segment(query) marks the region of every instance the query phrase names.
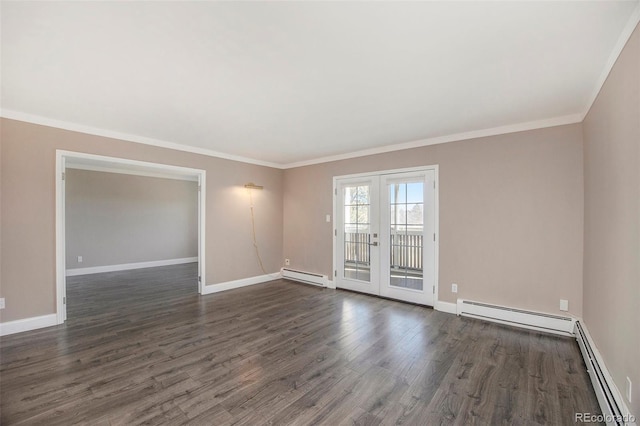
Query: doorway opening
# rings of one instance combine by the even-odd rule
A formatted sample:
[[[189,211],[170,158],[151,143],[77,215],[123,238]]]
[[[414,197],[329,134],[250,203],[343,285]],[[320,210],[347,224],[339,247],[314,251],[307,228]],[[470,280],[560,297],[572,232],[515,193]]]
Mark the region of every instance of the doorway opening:
[[[58,325],[67,320],[67,277],[77,275],[105,272],[112,274],[130,269],[146,268],[158,266],[171,269],[180,268],[180,264],[185,264],[192,276],[197,268],[197,280],[198,294],[202,294],[205,283],[205,241],[206,171],[197,169],[82,153],[58,150],[56,157],[56,309]],[[142,179],[130,179],[131,183],[144,181],[148,184],[173,185],[177,190],[190,192],[184,202],[197,203],[197,230],[190,240],[197,237],[197,256],[193,257],[193,248],[187,258],[154,261],[134,262],[113,265],[107,262],[107,266],[96,266],[84,267],[82,257],[68,259],[67,246],[67,182],[71,183],[70,177],[77,179],[76,174],[83,173],[85,178],[99,176],[92,172],[107,172],[109,179],[115,182],[128,178],[122,175],[132,175]],[[171,216],[172,212],[164,211],[165,223]],[[136,249],[132,247],[131,256],[137,256]],[[93,214],[100,214],[100,209],[94,207]],[[197,187],[197,196],[191,191]],[[110,232],[103,233],[107,240]],[[135,202],[145,203],[141,198]],[[193,206],[189,205],[193,215]]]
[[[335,219],[334,244],[334,273],[336,287],[434,307],[437,300],[438,210],[437,165],[428,167],[386,171],[374,173],[334,177],[334,215]]]

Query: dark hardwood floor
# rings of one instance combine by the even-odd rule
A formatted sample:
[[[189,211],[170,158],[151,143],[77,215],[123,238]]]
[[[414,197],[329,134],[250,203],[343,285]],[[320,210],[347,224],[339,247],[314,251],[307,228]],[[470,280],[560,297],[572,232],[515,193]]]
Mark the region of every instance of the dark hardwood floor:
[[[1,425],[20,424],[64,425],[179,424],[208,425],[310,424],[501,425],[572,425],[575,412],[600,412],[575,340],[459,317],[416,306],[343,291],[328,290],[280,280],[207,296],[197,296],[195,264],[68,278],[68,322],[64,325],[1,338]]]

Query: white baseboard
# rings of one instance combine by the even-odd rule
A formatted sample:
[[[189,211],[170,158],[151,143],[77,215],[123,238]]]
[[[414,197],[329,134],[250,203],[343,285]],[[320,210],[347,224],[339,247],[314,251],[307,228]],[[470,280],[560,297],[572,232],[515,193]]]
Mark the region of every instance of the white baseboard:
[[[257,284],[275,280],[281,278],[280,272],[274,272],[273,274],[269,274],[247,278],[231,281],[215,284],[211,284],[204,286],[202,293],[203,295],[215,293]]]
[[[336,282],[332,280],[327,279],[326,283],[326,287],[330,289],[336,289]]]
[[[49,314],[46,315],[22,319],[0,323],[0,336],[8,335],[57,325],[57,314]]]
[[[452,314],[457,314],[457,304],[448,302],[437,301],[435,304],[434,309],[438,311],[444,312]]]
[[[182,258],[153,261],[142,262],[112,265],[93,267],[69,269],[66,270],[66,276],[76,276],[90,274],[109,272],[129,270],[135,269],[155,267],[198,262],[198,257],[190,257],[188,258]]]
[[[610,424],[623,424],[626,426],[636,426],[637,419],[630,411],[625,399],[613,379],[609,371],[603,358],[591,336],[583,320],[578,320],[579,325],[589,346],[597,364],[602,374],[602,378],[608,387],[615,402],[622,413],[623,418],[621,422],[609,421],[611,419],[605,419],[605,423]],[[611,412],[606,401],[608,397],[604,395],[603,388],[598,382],[599,380],[598,375],[592,366],[589,353],[586,348],[582,343],[580,334],[576,332],[576,337],[583,357],[599,403],[604,414],[611,416]]]

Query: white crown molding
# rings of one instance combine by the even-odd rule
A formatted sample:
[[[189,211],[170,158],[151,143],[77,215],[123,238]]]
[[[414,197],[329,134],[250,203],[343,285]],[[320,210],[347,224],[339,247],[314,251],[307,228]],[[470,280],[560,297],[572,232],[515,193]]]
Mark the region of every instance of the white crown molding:
[[[599,79],[597,81],[590,97],[581,116],[581,122],[585,119],[598,96],[617,60],[632,34],[640,22],[640,1],[639,1],[622,31],[604,67]]]
[[[219,158],[279,169],[287,169],[342,160],[445,143],[518,132],[545,128],[582,122],[582,114],[574,114],[527,122],[430,138],[356,151],[297,162],[282,164],[262,161],[180,144],[81,125],[10,110],[2,109],[0,115],[5,118],[89,134],[182,151]]]
[[[478,138],[545,128],[569,124],[580,123],[582,119],[580,114],[574,114],[563,116],[522,123],[460,133],[390,145],[319,158],[311,160],[285,164],[282,168],[286,169],[348,159],[421,147],[432,145]]]
[[[7,109],[1,109],[0,116],[9,119],[41,125],[88,134],[98,136],[116,139],[164,148],[186,152],[234,161],[279,169],[283,166],[280,164],[219,152],[203,148],[136,135],[83,125],[76,123],[53,119],[45,117]]]

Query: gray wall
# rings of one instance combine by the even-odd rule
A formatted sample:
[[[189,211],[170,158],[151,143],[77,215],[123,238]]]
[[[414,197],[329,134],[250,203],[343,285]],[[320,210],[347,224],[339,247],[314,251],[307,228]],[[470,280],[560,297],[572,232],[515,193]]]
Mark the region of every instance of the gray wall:
[[[198,201],[197,182],[72,169],[66,169],[66,269],[114,265],[130,263],[194,257],[198,256]],[[82,264],[77,261],[78,255],[83,257]]]
[[[457,297],[559,314],[559,299],[569,299],[571,313],[581,316],[582,300],[583,199],[582,132],[580,124],[570,125],[430,146],[285,170],[284,197],[284,256],[290,258],[292,267],[332,275],[332,225],[325,222],[325,214],[332,212],[332,177],[339,175],[438,164],[440,197],[439,300],[454,303]],[[457,283],[459,293],[451,293],[451,283]]]
[[[640,419],[640,165],[640,29],[636,28],[613,68],[583,124],[585,184],[584,318],[588,328],[609,369],[618,388],[624,396],[627,376],[634,382],[630,410]]]

